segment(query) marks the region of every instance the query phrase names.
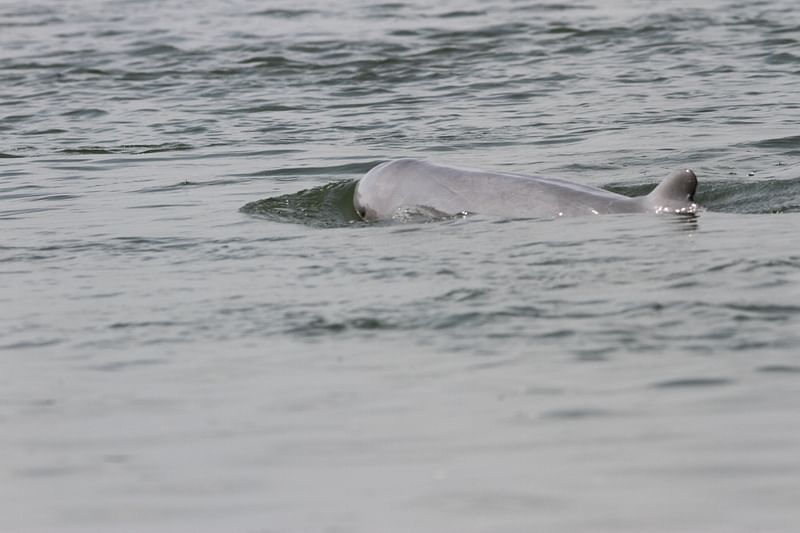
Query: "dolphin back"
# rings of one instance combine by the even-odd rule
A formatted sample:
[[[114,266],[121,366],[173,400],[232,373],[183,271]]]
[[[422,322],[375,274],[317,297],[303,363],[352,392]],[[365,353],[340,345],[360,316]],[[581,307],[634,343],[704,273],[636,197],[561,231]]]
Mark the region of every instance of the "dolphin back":
[[[354,207],[358,214],[366,220],[384,220],[402,217],[404,213],[419,210],[440,215],[455,215],[461,213],[477,213],[493,216],[543,218],[599,214],[647,212],[687,212],[692,203],[697,181],[693,171],[682,170],[668,177],[647,196],[632,198],[594,187],[560,179],[446,166],[413,159],[402,159],[382,163],[369,171],[357,184],[354,196]]]

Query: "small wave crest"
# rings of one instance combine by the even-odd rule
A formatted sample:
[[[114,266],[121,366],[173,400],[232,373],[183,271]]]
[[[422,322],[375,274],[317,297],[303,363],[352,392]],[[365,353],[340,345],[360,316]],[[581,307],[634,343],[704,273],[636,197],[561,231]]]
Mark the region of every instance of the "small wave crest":
[[[299,223],[315,227],[343,227],[360,220],[353,206],[353,195],[358,180],[348,180],[335,182],[319,187],[312,188],[291,194],[268,198],[248,203],[241,208],[242,212],[272,221],[288,223]]]
[[[749,182],[735,181],[714,181],[702,183],[696,197],[697,201],[707,209],[713,211],[746,214],[760,214],[800,212],[800,178],[793,179],[773,179]]]

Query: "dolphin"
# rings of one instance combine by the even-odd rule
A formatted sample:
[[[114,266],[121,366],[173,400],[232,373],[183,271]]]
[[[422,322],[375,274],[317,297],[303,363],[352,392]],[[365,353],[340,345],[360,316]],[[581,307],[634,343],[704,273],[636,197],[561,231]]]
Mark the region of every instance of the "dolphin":
[[[676,170],[645,196],[629,197],[594,187],[560,179],[446,166],[415,159],[399,159],[381,163],[367,172],[357,183],[354,195],[354,208],[361,218],[368,221],[388,220],[402,218],[409,213],[421,213],[442,216],[472,213],[513,218],[553,218],[568,216],[626,213],[695,213],[699,207],[693,202],[698,180],[691,169]]]

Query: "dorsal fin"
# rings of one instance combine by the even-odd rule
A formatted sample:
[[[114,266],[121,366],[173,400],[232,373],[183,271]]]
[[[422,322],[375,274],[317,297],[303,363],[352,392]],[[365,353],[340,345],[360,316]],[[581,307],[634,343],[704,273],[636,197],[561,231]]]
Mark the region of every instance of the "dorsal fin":
[[[662,203],[677,202],[682,203],[693,202],[697,186],[697,178],[694,172],[689,169],[682,169],[674,172],[660,183],[648,196],[651,201]]]

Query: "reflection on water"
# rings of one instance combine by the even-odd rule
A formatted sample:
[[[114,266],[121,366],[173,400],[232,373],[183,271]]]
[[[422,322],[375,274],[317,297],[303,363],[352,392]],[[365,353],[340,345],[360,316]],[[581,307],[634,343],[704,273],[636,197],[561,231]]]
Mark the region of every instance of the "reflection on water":
[[[670,226],[679,230],[679,231],[694,232],[698,230],[700,225],[701,213],[685,213],[687,214],[672,215],[674,216],[665,215],[664,218]]]

